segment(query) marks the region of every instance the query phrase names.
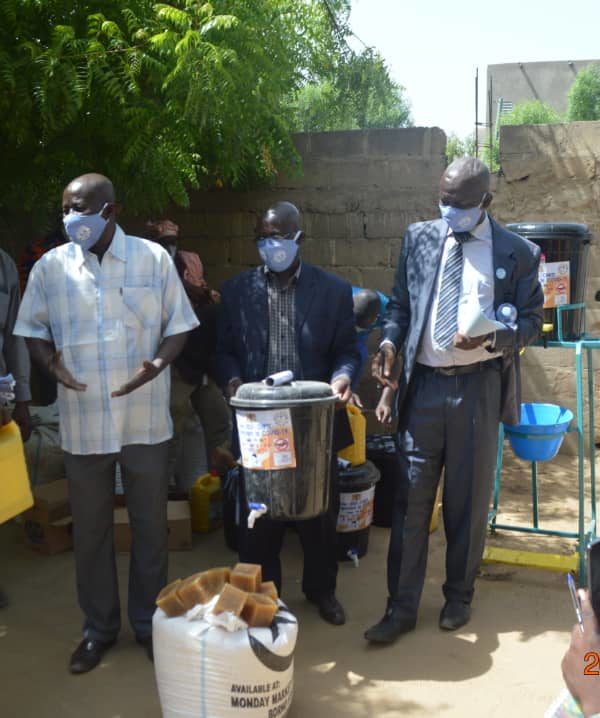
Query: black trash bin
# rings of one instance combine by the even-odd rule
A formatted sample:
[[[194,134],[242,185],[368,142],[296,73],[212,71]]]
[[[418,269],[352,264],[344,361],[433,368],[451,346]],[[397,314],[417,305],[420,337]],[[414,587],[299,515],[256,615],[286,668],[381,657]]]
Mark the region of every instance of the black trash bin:
[[[380,471],[380,481],[376,484],[374,508],[373,523],[376,527],[391,528],[392,520],[395,491],[399,474],[399,457],[396,437],[392,435],[380,434],[372,434],[367,436],[366,443],[366,456]]]
[[[569,280],[569,292],[561,296],[561,303],[580,303],[585,301],[585,295],[588,271],[588,253],[593,237],[586,224],[553,222],[520,222],[507,225],[508,229],[537,244],[540,248],[546,265],[553,263],[564,263],[565,267],[559,268]],[[563,314],[563,339],[571,341],[579,339],[584,332],[584,310],[573,310]],[[544,315],[544,322],[553,324],[552,332],[545,333],[546,338],[553,340],[559,338],[555,308],[545,306]],[[542,273],[544,269],[542,262],[540,268]],[[548,295],[546,291],[546,304],[548,301]],[[568,264],[568,274],[565,268]]]
[[[337,530],[337,552],[339,561],[347,561],[362,557],[367,553],[370,527],[372,522],[375,487],[380,478],[380,472],[371,461],[367,461],[363,464],[338,471],[338,483],[340,499],[340,508],[338,513]]]
[[[242,385],[230,403],[234,407],[241,449],[245,491],[249,509],[265,506],[269,518],[282,521],[310,519],[325,512],[329,505],[331,470],[332,436],[336,399],[329,384],[315,381],[295,381],[288,384],[270,386],[264,383],[250,383]]]

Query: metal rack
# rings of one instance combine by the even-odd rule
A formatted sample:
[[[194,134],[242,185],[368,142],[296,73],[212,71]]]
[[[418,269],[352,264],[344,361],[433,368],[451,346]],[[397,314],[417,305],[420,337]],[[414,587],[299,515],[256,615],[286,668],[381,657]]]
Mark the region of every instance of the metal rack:
[[[539,527],[537,462],[531,461],[532,525],[501,524],[497,522],[503,457],[504,431],[502,423],[500,427],[493,504],[488,520],[492,534],[498,529],[540,535],[573,538],[578,540],[577,550],[572,556],[537,552],[518,551],[490,546],[486,547],[483,558],[484,562],[531,566],[552,570],[566,572],[578,570],[580,583],[584,585],[586,578],[585,554],[587,545],[596,535],[595,423],[593,381],[593,351],[600,348],[600,338],[595,338],[587,335],[585,321],[585,304],[579,303],[556,307],[558,340],[544,340],[542,346],[550,348],[566,348],[574,350],[576,374],[576,426],[570,427],[568,431],[577,434],[578,458],[578,520],[577,531],[564,531]],[[585,490],[586,484],[585,453],[584,354],[586,359],[588,408],[587,425],[589,448],[589,470],[591,517],[587,530],[585,524]],[[563,334],[563,316],[566,311],[581,310],[584,315],[583,334],[579,340],[565,340]]]

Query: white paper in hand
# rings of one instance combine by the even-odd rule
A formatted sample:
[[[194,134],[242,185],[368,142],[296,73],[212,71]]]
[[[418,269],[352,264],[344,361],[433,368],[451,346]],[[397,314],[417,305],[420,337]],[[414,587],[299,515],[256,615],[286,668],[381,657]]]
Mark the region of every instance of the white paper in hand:
[[[468,313],[466,318],[464,318],[463,325],[460,330],[462,334],[470,338],[479,337],[506,328],[506,325],[495,320],[489,319],[483,314],[479,304],[470,304]]]

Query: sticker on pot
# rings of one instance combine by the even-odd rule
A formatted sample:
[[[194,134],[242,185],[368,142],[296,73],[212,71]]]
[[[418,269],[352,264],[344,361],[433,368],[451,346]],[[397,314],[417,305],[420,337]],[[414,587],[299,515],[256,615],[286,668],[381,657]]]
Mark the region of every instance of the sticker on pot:
[[[553,308],[570,303],[570,266],[569,261],[540,264],[539,280],[542,285],[544,296],[544,309]]]
[[[340,506],[337,523],[337,531],[341,533],[351,532],[366,529],[371,525],[373,516],[375,487],[371,486],[370,488],[359,492],[352,493],[340,492]]]
[[[262,410],[238,410],[236,412],[236,421],[238,430],[243,466],[248,469],[269,470],[296,468],[296,453],[295,449],[291,413],[289,409]]]

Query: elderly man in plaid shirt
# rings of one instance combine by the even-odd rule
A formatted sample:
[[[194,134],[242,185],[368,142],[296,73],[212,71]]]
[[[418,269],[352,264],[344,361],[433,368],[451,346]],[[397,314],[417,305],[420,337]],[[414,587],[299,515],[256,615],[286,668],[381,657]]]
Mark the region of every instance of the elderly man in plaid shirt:
[[[14,332],[26,338],[33,359],[57,380],[61,435],[74,524],[74,544],[79,602],[85,616],[84,638],[71,657],[70,672],[83,673],[95,668],[120,631],[120,610],[113,540],[113,500],[116,463],[121,466],[132,531],[128,615],[137,640],[152,659],[151,622],[156,595],[167,581],[167,443],[173,432],[169,410],[170,376],[167,367],[183,348],[187,334],[198,322],[167,252],[157,244],[127,234],[116,224],[116,208],[113,184],[103,175],[87,174],[72,181],[63,193],[63,221],[69,242],[46,253],[32,269]]]

